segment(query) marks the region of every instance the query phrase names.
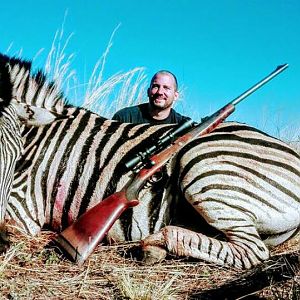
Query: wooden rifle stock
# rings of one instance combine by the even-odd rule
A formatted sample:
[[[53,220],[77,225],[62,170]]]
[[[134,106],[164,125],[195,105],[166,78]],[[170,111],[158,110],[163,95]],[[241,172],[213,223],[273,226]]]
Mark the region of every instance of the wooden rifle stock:
[[[126,191],[122,190],[113,194],[102,201],[91,209],[87,211],[59,235],[57,237],[55,241],[63,251],[66,256],[71,260],[76,262],[80,265],[85,261],[95,248],[103,239],[111,227],[124,211],[130,207],[137,205],[138,201],[134,199],[130,202],[126,196]]]
[[[151,167],[145,167],[141,169],[127,185],[121,191],[117,192],[103,200],[98,204],[86,212],[81,216],[71,225],[59,234],[55,240],[56,243],[71,260],[81,265],[94,250],[104,237],[115,222],[125,210],[138,204],[137,196],[145,181],[158,171],[161,167],[165,165],[170,158],[176,154],[189,142],[194,138],[203,136],[211,132],[235,110],[235,105],[241,101],[279,73],[289,66],[286,64],[281,66],[251,88],[209,117],[203,122],[197,125],[185,134],[179,137],[170,145],[158,153],[150,157]]]

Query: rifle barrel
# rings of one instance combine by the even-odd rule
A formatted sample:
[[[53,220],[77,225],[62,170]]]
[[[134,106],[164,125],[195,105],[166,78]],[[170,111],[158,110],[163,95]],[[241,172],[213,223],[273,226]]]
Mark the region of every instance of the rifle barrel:
[[[276,69],[267,76],[250,88],[242,94],[233,100],[231,102],[232,105],[236,105],[251,94],[269,81],[280,73],[288,67],[288,64],[282,64],[284,65],[279,65]]]

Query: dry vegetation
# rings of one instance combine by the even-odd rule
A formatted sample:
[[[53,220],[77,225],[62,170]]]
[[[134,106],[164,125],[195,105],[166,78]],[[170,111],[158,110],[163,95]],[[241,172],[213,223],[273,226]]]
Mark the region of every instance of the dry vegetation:
[[[0,275],[1,279],[0,292],[0,299],[132,299],[136,300],[149,299],[193,299],[191,295],[200,291],[221,285],[231,279],[240,277],[242,272],[223,268],[202,262],[176,259],[169,259],[159,264],[150,267],[143,264],[132,255],[139,246],[135,243],[105,246],[101,244],[83,266],[79,267],[71,262],[64,260],[52,249],[45,247],[54,236],[52,232],[44,232],[37,237],[30,237],[12,227],[12,244],[8,251],[0,256]],[[300,295],[299,287],[300,283],[299,270],[297,275],[289,280],[284,286],[270,284],[260,295],[268,299],[299,299]],[[300,235],[278,248],[273,254],[277,254],[300,250]],[[295,292],[298,284],[298,298],[291,298],[292,292]],[[284,297],[280,297],[284,292]]]
[[[86,82],[81,82],[76,71],[72,68],[72,64],[75,58],[74,54],[67,55],[66,50],[73,34],[66,37],[64,31],[64,23],[60,29],[56,33],[50,51],[46,59],[44,71],[48,79],[55,81],[58,90],[64,91],[68,101],[75,105],[79,105],[97,113],[104,117],[110,118],[115,111],[121,108],[143,102],[146,94],[146,77],[143,67],[138,67],[125,71],[121,71],[108,77],[105,74],[105,68],[110,50],[113,44],[113,38],[120,25],[117,26],[112,33],[105,50],[101,56],[95,64],[91,74],[87,74],[88,78]]]

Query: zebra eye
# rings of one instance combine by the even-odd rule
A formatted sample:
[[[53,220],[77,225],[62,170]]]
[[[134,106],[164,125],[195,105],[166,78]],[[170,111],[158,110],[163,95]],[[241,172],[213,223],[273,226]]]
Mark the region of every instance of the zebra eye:
[[[157,172],[151,176],[146,182],[144,187],[147,188],[149,188],[154,185],[160,182],[164,177],[164,176],[163,172]]]
[[[155,173],[155,174],[151,176],[149,180],[154,183],[161,181],[163,177],[163,173],[162,172],[159,172]]]

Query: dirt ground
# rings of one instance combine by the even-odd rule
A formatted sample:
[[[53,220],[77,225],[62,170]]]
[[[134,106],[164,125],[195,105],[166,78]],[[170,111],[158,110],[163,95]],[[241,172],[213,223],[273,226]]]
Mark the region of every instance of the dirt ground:
[[[0,256],[0,299],[154,299],[190,299],[193,294],[208,289],[219,286],[231,279],[238,278],[243,272],[238,270],[228,269],[209,264],[203,262],[171,258],[159,264],[152,266],[143,265],[140,261],[135,258],[138,247],[138,243],[130,243],[113,246],[106,246],[100,245],[83,266],[79,266],[67,260],[63,260],[53,249],[47,249],[47,244],[56,236],[50,232],[44,232],[37,237],[30,237],[12,228],[10,229],[15,232],[11,235],[12,244],[8,251]],[[270,285],[257,295],[265,299],[293,299],[291,295],[299,288],[300,282],[299,271],[283,285]],[[278,254],[300,250],[300,234],[292,240],[279,247],[271,253]]]

